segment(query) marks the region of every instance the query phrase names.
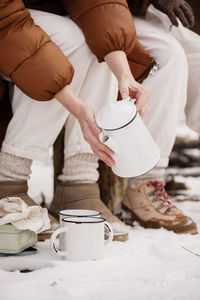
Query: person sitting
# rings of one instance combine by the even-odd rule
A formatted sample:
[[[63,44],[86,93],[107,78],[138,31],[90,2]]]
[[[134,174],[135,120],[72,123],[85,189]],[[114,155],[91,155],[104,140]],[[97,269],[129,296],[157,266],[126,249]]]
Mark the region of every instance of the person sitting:
[[[138,39],[149,53],[159,63],[158,70],[154,76],[150,76],[143,82],[143,86],[149,89],[151,96],[149,104],[150,109],[150,113],[144,117],[144,121],[161,151],[161,158],[156,167],[145,175],[135,178],[129,178],[128,185],[122,203],[123,210],[128,211],[131,217],[128,221],[129,223],[136,220],[143,226],[147,228],[158,228],[163,227],[178,233],[198,233],[197,228],[194,222],[175,206],[171,198],[167,193],[165,189],[165,171],[168,165],[170,154],[175,141],[177,124],[184,113],[186,122],[188,126],[199,134],[200,130],[199,106],[200,94],[199,78],[200,74],[200,36],[187,28],[194,26],[194,16],[191,8],[187,2],[183,0],[171,0],[167,1],[161,0],[140,1],[132,0],[127,0],[133,16]],[[124,215],[118,208],[118,216]]]
[[[115,239],[126,240],[128,236],[127,231],[120,220],[115,217],[103,203],[100,198],[97,180],[99,175],[97,170],[99,158],[109,165],[113,165],[112,150],[99,141],[99,134],[101,130],[96,124],[95,115],[103,106],[117,100],[118,84],[123,95],[124,86],[129,86],[131,92],[138,95],[138,109],[142,115],[148,110],[148,102],[149,94],[146,88],[136,82],[130,70],[127,59],[127,55],[131,54],[136,57],[134,65],[138,77],[143,76],[147,73],[152,62],[148,53],[137,43],[133,19],[125,0],[117,0],[111,3],[107,0],[87,1],[80,1],[64,0],[62,6],[60,1],[30,1],[15,0],[0,2],[0,28],[1,40],[0,73],[11,79],[15,85],[12,103],[13,116],[8,126],[0,154],[0,198],[18,195],[28,203],[33,203],[27,193],[27,182],[31,173],[31,165],[33,160],[47,160],[50,148],[64,125],[65,133],[64,165],[51,207],[55,213],[62,209],[75,207],[99,210],[104,218],[112,224],[114,229]]]

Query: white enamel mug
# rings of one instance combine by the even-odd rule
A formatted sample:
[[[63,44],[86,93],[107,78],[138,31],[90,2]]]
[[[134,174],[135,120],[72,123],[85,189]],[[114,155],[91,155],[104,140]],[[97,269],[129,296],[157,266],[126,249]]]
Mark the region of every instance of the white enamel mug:
[[[100,212],[95,210],[79,209],[67,209],[65,210],[61,210],[59,213],[59,221],[61,228],[63,225],[63,223],[62,219],[68,217],[100,217],[101,215],[101,213]],[[61,237],[59,240],[59,249],[61,250],[65,249],[63,247],[63,240]],[[65,235],[63,234],[62,234],[60,235]]]
[[[89,260],[95,260],[103,258],[105,253],[105,247],[112,242],[113,236],[113,231],[111,225],[102,218],[98,217],[68,217],[68,218],[62,218],[63,226],[55,231],[52,235],[50,240],[50,244],[51,248],[57,255],[61,256],[65,259],[74,261]],[[62,243],[63,247],[63,251],[59,250],[56,245],[57,236],[59,236],[59,239],[63,239]],[[105,227],[109,233],[108,240],[104,240],[104,235]]]

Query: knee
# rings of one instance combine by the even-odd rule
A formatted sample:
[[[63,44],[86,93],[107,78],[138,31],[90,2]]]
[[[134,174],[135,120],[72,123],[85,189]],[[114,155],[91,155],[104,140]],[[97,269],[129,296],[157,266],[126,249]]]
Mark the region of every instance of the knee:
[[[182,72],[188,73],[188,64],[185,52],[183,48],[178,41],[174,40],[169,40],[171,41],[165,40],[167,41],[163,41],[162,56],[160,59],[158,59],[160,66],[161,70],[163,68],[169,67],[171,72],[171,73],[176,74]]]
[[[67,19],[68,22],[66,22],[66,27],[64,28],[63,29],[61,33],[62,39],[64,45],[69,45],[69,41],[70,39],[70,44],[72,49],[76,49],[85,44],[86,44],[85,38],[83,33],[79,27],[71,20]],[[70,27],[69,25],[70,23]]]

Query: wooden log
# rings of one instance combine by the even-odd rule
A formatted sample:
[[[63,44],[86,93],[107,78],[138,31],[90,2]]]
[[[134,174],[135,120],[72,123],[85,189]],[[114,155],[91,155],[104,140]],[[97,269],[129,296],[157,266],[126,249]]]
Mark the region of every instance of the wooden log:
[[[61,174],[64,163],[64,127],[63,128],[57,138],[54,144],[53,149],[53,155],[54,173],[54,191],[55,191],[57,184],[58,176]]]
[[[1,145],[5,136],[8,124],[12,117],[12,110],[9,98],[9,85],[7,82],[5,85],[4,92],[1,98],[0,99],[0,148],[1,146]],[[1,82],[0,80],[1,84],[3,84],[2,80]]]
[[[111,211],[113,211],[121,201],[123,197],[127,184],[127,179],[121,178],[117,176],[112,172],[111,168],[106,165],[101,160],[99,163],[99,169],[100,176],[98,181],[100,189],[100,193],[102,201],[108,206]]]

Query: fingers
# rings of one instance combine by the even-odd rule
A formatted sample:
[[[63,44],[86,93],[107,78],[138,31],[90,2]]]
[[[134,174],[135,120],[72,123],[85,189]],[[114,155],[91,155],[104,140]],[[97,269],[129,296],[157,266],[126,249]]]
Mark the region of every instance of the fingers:
[[[114,151],[109,148],[109,147],[104,144],[100,142],[99,138],[97,138],[89,129],[85,129],[83,130],[84,132],[84,138],[91,146],[100,150],[106,153],[110,156],[112,156],[114,153]]]
[[[112,157],[107,154],[104,152],[100,150],[95,147],[92,147],[92,149],[94,153],[98,158],[99,156],[99,159],[103,161],[110,167],[114,166],[115,162],[112,158]]]
[[[90,145],[93,150],[94,154],[96,155],[102,160],[109,166],[113,166],[115,163],[111,156],[115,154],[114,153],[109,147],[99,141],[99,134],[100,134],[102,130],[98,126],[95,119],[95,116],[92,110],[88,107],[83,107],[85,108],[82,113],[82,116],[79,120],[79,122],[84,138]]]
[[[182,10],[188,22],[189,26],[189,28],[194,26],[195,21],[194,16],[192,9],[188,3],[186,2],[182,5],[180,5],[180,7]]]
[[[150,111],[150,109],[148,105],[147,104],[144,108],[138,111],[140,113],[141,117],[143,117],[149,113]]]
[[[129,94],[130,98],[134,98],[138,99],[140,95],[140,89],[132,86],[129,88]]]
[[[95,155],[99,157],[102,160],[109,166],[112,167],[115,163],[111,156],[114,155],[114,151],[112,151],[109,147],[104,144],[100,142],[99,138],[96,137],[89,127],[82,130],[83,131],[84,139],[90,144],[93,151]]]
[[[179,19],[184,26],[188,28],[189,26],[189,24],[183,12],[180,8],[176,8],[178,9],[174,9],[175,14]]]
[[[138,110],[139,111],[143,111],[143,110],[149,101],[150,97],[150,94],[148,90],[143,88],[144,87],[142,87],[139,92],[139,96],[136,102],[136,106]]]
[[[149,108],[148,103],[150,98],[150,94],[148,90],[145,87],[138,83],[133,80],[129,81],[130,82],[123,81],[125,82],[120,82],[119,87],[122,98],[127,98],[128,96],[131,98],[136,98],[136,102],[135,102],[137,109],[141,116],[144,116],[149,113]]]
[[[168,14],[168,16],[174,26],[178,26],[178,22],[175,14],[173,13],[175,12],[169,11]]]
[[[86,119],[85,120],[86,123],[88,123],[88,125],[91,129],[93,133],[96,137],[98,137],[102,130],[97,124],[96,121],[94,113],[91,110],[89,114],[88,114]]]
[[[90,122],[88,122],[88,124],[91,129],[96,137],[98,137],[102,130],[97,124],[95,119],[94,119]]]
[[[128,84],[124,83],[120,83],[119,88],[119,89],[122,99],[125,99],[129,97],[129,91]]]

